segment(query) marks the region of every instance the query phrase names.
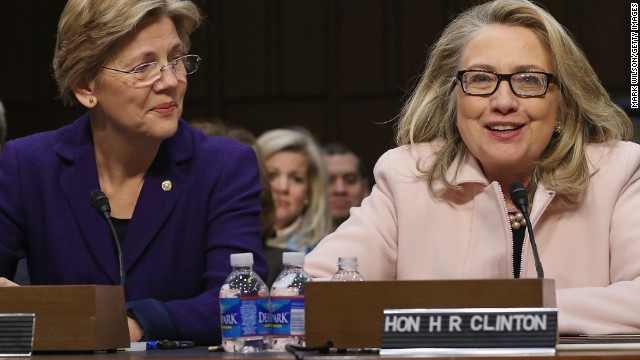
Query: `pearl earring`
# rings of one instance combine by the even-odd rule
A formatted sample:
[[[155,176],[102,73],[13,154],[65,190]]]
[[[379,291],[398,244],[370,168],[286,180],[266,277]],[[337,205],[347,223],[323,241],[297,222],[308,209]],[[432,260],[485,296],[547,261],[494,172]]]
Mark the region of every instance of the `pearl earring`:
[[[563,125],[561,123],[557,123],[557,124],[554,131],[556,134],[560,134],[561,133],[563,129]]]

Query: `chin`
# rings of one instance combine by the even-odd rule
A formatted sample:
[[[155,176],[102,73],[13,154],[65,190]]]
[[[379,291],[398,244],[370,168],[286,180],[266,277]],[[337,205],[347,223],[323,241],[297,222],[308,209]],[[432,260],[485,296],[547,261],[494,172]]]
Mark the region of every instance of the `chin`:
[[[177,127],[177,121],[171,124],[166,123],[153,129],[149,132],[149,136],[155,138],[159,140],[165,140],[172,137],[177,131],[178,125]]]

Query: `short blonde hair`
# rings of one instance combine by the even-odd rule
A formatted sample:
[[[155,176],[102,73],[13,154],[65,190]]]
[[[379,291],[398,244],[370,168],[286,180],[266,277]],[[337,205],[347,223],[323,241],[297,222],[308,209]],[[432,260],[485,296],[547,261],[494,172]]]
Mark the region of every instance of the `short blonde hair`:
[[[536,167],[527,189],[531,193],[539,183],[566,199],[578,193],[588,185],[589,179],[585,147],[590,142],[598,143],[630,139],[634,133],[630,119],[622,109],[613,103],[582,51],[562,25],[557,22],[548,12],[526,0],[495,0],[469,9],[449,24],[431,50],[428,64],[416,89],[402,111],[397,127],[396,142],[400,145],[443,140],[444,146],[428,169],[416,164],[433,189],[433,182],[440,179],[448,188],[453,188],[452,179],[447,179],[445,175],[455,158],[461,156],[467,151],[456,125],[456,104],[455,89],[457,82],[455,76],[458,71],[464,49],[475,34],[484,27],[491,24],[519,26],[532,30],[547,48],[552,56],[555,74],[558,78],[561,97],[557,118],[563,129],[560,134],[555,134]]]
[[[77,102],[71,87],[81,81],[91,82],[98,79],[102,67],[114,54],[123,38],[134,31],[148,20],[161,15],[168,15],[173,22],[186,52],[190,46],[189,35],[201,24],[202,16],[197,6],[188,0],[69,0],[62,13],[59,22],[53,65],[54,75],[58,85],[60,96],[67,105]]]
[[[294,129],[276,129],[268,131],[258,137],[256,144],[260,154],[264,160],[279,152],[286,151],[298,152],[306,156],[309,161],[308,175],[310,187],[310,197],[309,204],[304,211],[302,218],[301,232],[303,236],[309,233],[309,238],[304,242],[312,247],[331,231],[331,217],[328,204],[327,193],[327,186],[328,178],[324,163],[319,146],[315,140],[305,129]]]

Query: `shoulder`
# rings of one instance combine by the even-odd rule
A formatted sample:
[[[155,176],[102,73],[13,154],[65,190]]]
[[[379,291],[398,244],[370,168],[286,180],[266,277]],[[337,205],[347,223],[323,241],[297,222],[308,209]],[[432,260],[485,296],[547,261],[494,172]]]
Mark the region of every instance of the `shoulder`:
[[[377,170],[385,168],[403,172],[404,173],[408,172],[414,175],[421,175],[417,168],[418,163],[423,166],[430,164],[433,160],[438,150],[442,147],[440,143],[436,142],[432,142],[430,143],[422,143],[411,145],[403,145],[386,151],[379,159],[376,165]]]
[[[198,163],[202,163],[209,167],[216,163],[216,168],[220,169],[220,165],[232,163],[239,161],[256,161],[255,151],[249,146],[228,138],[216,136],[210,136],[182,121],[181,122],[176,135],[168,142],[166,150],[170,152],[175,161],[180,162],[189,159]]]
[[[587,145],[586,150],[586,155],[589,162],[590,169],[593,171],[603,167],[618,166],[640,165],[640,144],[627,141],[617,141],[619,142],[600,143]]]
[[[72,151],[69,149],[80,148],[85,149],[80,145],[91,146],[91,139],[90,130],[86,116],[83,116],[70,124],[55,130],[47,131],[34,134],[8,141],[3,152],[11,153],[20,158],[28,158],[32,159],[36,162],[40,162],[56,153],[66,154]]]
[[[199,173],[202,176],[212,176],[216,177],[225,176],[231,178],[242,179],[249,179],[258,178],[259,171],[258,162],[254,149],[247,145],[228,138],[216,136],[210,136],[203,133],[199,130],[190,126],[186,126],[180,128],[181,136],[181,141],[174,144],[173,149],[177,151],[180,155],[175,155],[175,159],[179,162],[183,159],[189,159],[191,163],[191,172]],[[188,151],[185,148],[193,149]]]
[[[618,181],[627,182],[627,181],[640,178],[640,145],[636,143],[624,141],[599,144],[589,144],[586,148],[586,154],[588,161],[589,171],[594,181],[597,178],[604,178],[606,183],[610,183]]]
[[[240,152],[253,152],[253,149],[249,146],[232,139],[220,136],[213,136],[207,135],[195,128],[185,123],[185,126],[180,130],[189,134],[189,135],[193,141],[196,152],[201,154],[214,155],[224,158],[226,158],[230,155]]]
[[[61,140],[65,138],[65,135],[73,131],[73,128],[78,126],[78,124],[74,123],[73,124],[67,125],[58,129],[49,131],[41,132],[29,135],[23,137],[8,141],[6,145],[12,144],[15,148],[24,149],[49,149],[59,144]]]

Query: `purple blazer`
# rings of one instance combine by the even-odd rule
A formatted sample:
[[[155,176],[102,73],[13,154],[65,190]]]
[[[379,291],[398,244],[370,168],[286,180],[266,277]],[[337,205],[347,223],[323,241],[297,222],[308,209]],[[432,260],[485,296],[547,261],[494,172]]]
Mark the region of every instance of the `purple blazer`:
[[[161,339],[192,340],[201,345],[220,343],[219,290],[230,270],[230,254],[248,252],[254,253],[254,269],[265,279],[268,268],[262,254],[258,216],[260,211],[259,196],[261,189],[257,161],[254,151],[249,147],[225,138],[208,136],[180,121],[176,134],[162,143],[157,156],[148,171],[125,237],[121,239],[126,276],[125,295],[129,312],[138,320],[145,332],[145,340]],[[73,123],[55,131],[41,133],[8,142],[0,158],[0,276],[14,278],[17,260],[26,255],[32,284],[120,284],[118,260],[108,224],[91,206],[89,195],[99,184],[89,118],[86,113]],[[162,183],[168,180],[172,185],[169,191],[163,190]]]

